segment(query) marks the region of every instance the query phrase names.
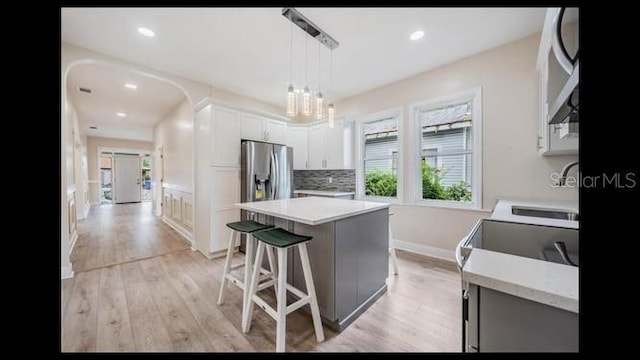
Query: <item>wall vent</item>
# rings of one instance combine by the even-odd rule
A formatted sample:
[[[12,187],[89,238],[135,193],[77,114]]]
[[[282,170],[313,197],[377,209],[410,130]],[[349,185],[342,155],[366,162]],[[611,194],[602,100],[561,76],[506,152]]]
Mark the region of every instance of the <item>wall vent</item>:
[[[97,126],[90,126],[89,129],[96,130],[97,130]]]
[[[78,87],[78,91],[83,92],[90,94],[92,93],[92,90],[88,88],[84,87]]]

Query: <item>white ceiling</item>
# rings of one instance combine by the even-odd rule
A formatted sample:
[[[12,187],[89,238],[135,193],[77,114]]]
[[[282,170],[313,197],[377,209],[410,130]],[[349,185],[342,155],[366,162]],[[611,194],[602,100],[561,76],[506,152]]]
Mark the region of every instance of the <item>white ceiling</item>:
[[[185,98],[184,94],[174,85],[136,73],[130,70],[101,64],[84,64],[75,67],[70,70],[67,81],[67,90],[76,106],[78,112],[80,131],[86,135],[148,141],[152,141],[153,127]],[[84,87],[92,90],[91,94],[78,91],[78,87]],[[138,85],[136,90],[125,88],[126,83]],[[128,114],[123,118],[116,116],[117,111]],[[96,125],[97,130],[89,128]]]
[[[289,80],[289,48],[290,22],[281,15],[281,8],[63,8],[62,13],[62,37],[63,41],[224,89],[275,105],[284,107],[285,93]],[[334,100],[358,94],[529,35],[541,31],[547,8],[297,8],[308,18],[340,43],[334,54],[333,90],[329,90],[329,50],[322,46],[322,85],[326,98]],[[304,33],[294,25],[294,86],[304,86]],[[318,42],[309,37],[308,44],[309,85],[314,88],[318,82]],[[153,38],[144,37],[135,30],[140,26],[150,27],[157,35]],[[418,29],[425,30],[425,36],[417,41],[409,41],[409,34]]]

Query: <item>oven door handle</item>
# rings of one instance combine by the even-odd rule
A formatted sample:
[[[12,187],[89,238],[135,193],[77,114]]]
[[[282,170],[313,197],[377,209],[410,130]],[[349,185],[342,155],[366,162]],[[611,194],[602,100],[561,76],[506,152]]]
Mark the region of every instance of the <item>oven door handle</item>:
[[[463,245],[467,240],[468,236],[464,236],[461,240],[457,245],[455,251],[455,257],[458,268],[461,274],[462,272],[462,268],[464,264],[463,260],[464,260],[461,253],[461,248]]]

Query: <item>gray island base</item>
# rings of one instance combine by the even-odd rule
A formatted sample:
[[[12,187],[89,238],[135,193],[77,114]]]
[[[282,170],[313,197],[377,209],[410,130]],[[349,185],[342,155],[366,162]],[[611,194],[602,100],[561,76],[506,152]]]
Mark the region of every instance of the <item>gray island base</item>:
[[[387,291],[386,281],[388,274],[388,238],[389,204],[350,200],[307,197],[301,198],[237,204],[243,210],[243,217],[256,213],[255,219],[262,223],[272,224],[296,233],[313,236],[312,240],[307,244],[318,303],[323,323],[333,329],[341,332]],[[294,248],[288,251],[288,282],[301,290],[306,291],[298,250]],[[254,207],[265,206],[269,203],[298,201],[291,206],[278,206],[283,213],[279,216],[275,215],[272,206],[269,211],[260,211]],[[324,211],[316,209],[309,218],[304,218],[305,213],[295,211],[297,205],[304,206],[324,205]],[[367,203],[364,207],[360,206],[358,210],[349,212],[345,207],[352,206],[345,203]],[[314,217],[315,212],[329,214],[325,223],[321,217]],[[304,222],[292,220],[286,215],[290,212],[296,213],[296,219]],[[246,204],[255,204],[251,210],[247,208]],[[331,209],[331,204],[339,208]]]

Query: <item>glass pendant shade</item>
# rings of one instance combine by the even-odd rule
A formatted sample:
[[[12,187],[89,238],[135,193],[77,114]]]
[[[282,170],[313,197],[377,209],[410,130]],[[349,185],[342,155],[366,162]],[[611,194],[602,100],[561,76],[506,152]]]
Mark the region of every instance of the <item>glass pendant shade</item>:
[[[319,119],[323,119],[324,115],[324,101],[322,93],[318,92],[316,99],[316,119],[321,120]]]
[[[303,104],[302,109],[303,115],[308,116],[312,115],[311,114],[311,99],[310,92],[308,86],[305,86],[304,90],[303,91]]]
[[[286,112],[287,116],[295,116],[297,115],[295,98],[295,94],[294,90],[293,85],[289,85],[288,89],[287,90],[287,103]]]
[[[327,106],[328,126],[329,128],[333,128],[334,126],[335,113],[335,109],[334,104],[330,104]]]

